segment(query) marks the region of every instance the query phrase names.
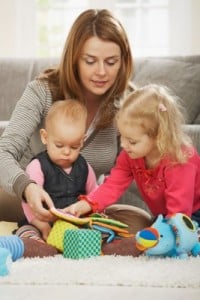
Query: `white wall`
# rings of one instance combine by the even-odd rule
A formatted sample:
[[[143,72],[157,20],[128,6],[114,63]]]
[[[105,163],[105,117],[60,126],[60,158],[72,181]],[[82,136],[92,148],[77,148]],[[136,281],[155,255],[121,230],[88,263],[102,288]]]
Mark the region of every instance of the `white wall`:
[[[29,57],[36,56],[36,44],[37,40],[36,35],[36,5],[35,0],[0,0],[0,57],[8,56],[13,57]],[[170,22],[169,43],[169,55],[191,55],[200,54],[200,0],[170,0],[170,7],[169,18]],[[112,10],[115,0],[90,0],[90,7],[107,8]]]
[[[35,0],[0,0],[0,56],[3,57],[15,57],[20,56],[24,57],[28,56],[30,57],[35,55],[36,46],[35,48],[36,39],[36,30],[35,23],[36,25],[35,14]]]
[[[200,0],[170,0],[170,15],[169,13],[170,20],[170,44],[169,46],[171,55],[191,55],[200,54]]]

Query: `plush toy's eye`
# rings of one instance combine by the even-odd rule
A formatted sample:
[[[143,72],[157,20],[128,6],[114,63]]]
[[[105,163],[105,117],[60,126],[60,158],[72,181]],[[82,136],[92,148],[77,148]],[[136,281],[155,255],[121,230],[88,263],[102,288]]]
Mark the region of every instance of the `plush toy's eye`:
[[[183,214],[182,219],[186,227],[191,230],[194,231],[195,229],[194,225],[192,221],[188,216],[184,215]]]
[[[161,233],[160,237],[163,238],[163,235]]]

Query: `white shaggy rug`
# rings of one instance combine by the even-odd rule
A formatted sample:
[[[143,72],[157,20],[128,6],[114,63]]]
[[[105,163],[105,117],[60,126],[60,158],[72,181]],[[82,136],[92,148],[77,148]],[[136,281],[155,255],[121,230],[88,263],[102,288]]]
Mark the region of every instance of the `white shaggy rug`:
[[[11,267],[11,273],[5,277],[0,277],[0,284],[9,286],[14,285],[69,285],[112,286],[139,287],[148,287],[193,288],[200,288],[200,257],[191,257],[185,260],[168,258],[164,258],[160,259],[156,258],[141,256],[137,258],[117,256],[105,256],[95,257],[88,259],[76,260],[66,259],[60,254],[55,257],[43,258],[21,259],[13,263]]]

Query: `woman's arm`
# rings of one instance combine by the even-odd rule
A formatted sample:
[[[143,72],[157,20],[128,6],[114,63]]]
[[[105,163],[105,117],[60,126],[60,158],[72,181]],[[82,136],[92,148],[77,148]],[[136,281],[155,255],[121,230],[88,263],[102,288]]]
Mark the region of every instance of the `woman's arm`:
[[[41,123],[44,116],[46,107],[47,97],[44,84],[38,81],[34,81],[29,83],[24,93],[19,101],[18,101],[8,126],[5,130],[0,140],[0,184],[3,188],[9,192],[15,192],[18,197],[21,199],[25,188],[28,184],[32,182],[21,167],[20,162],[22,158],[30,149],[30,140],[33,134],[38,128]]]
[[[38,218],[44,221],[50,220],[52,216],[43,206],[45,202],[49,207],[53,206],[52,200],[46,192],[38,185],[34,181],[30,179],[21,166],[21,159],[29,153],[29,157],[34,155],[31,151],[30,141],[33,134],[38,131],[41,124],[51,104],[52,99],[47,84],[37,80],[29,83],[24,93],[18,102],[12,116],[8,126],[5,130],[0,140],[0,186],[9,192],[14,192],[20,200],[25,198],[30,205],[35,214],[38,214]]]

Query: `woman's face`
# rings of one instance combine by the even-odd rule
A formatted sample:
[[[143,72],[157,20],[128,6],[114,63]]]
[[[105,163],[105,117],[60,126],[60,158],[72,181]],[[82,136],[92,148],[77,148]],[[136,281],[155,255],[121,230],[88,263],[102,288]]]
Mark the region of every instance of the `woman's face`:
[[[115,42],[105,41],[95,36],[88,39],[85,43],[82,49],[80,57],[78,61],[78,67],[80,79],[83,86],[86,91],[95,95],[102,95],[108,91],[115,81],[121,65],[121,51],[119,46]]]

